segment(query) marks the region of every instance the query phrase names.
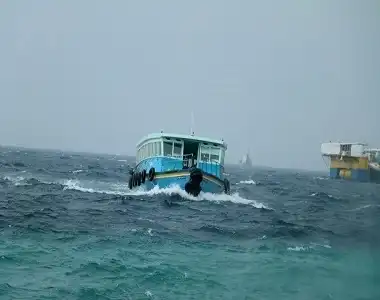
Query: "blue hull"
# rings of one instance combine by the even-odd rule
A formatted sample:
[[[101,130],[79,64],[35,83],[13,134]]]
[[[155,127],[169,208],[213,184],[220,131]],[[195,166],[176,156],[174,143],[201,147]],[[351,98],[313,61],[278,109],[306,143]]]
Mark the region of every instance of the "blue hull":
[[[130,188],[135,189],[138,187],[138,182],[141,182],[140,186],[141,186],[148,190],[152,189],[157,186],[160,188],[167,188],[175,185],[186,191],[186,185],[187,187],[187,192],[193,195],[197,195],[201,192],[212,193],[230,193],[230,188],[228,180],[223,178],[223,166],[216,163],[212,163],[198,162],[196,166],[189,168],[185,165],[183,160],[169,157],[153,157],[144,160],[139,163],[132,172],[129,182]],[[142,179],[144,171],[146,174],[145,183]],[[190,180],[190,174],[192,174],[194,180]],[[149,180],[150,177],[152,181]]]
[[[148,190],[153,189],[156,185],[160,188],[167,188],[174,185],[179,186],[183,190],[185,190],[185,185],[190,179],[190,174],[178,174],[174,173],[158,174],[151,182],[147,177],[145,183],[141,183],[140,187],[144,187]],[[203,179],[200,185],[201,187],[201,191],[207,193],[224,193],[224,182],[214,177],[209,176],[204,173]],[[132,189],[138,188],[137,186]]]

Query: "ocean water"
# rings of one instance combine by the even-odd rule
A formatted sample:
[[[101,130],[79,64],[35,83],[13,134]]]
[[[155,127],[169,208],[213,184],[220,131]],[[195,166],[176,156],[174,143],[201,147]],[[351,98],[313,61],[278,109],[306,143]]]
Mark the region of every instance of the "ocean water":
[[[324,174],[270,169],[259,169],[245,171],[233,166],[227,166],[226,171],[231,182],[232,195],[201,194],[198,198],[188,196],[175,187],[159,190],[130,192],[127,187],[127,167],[134,159],[128,157],[0,148],[0,299],[237,299],[380,299],[380,185],[330,180]]]

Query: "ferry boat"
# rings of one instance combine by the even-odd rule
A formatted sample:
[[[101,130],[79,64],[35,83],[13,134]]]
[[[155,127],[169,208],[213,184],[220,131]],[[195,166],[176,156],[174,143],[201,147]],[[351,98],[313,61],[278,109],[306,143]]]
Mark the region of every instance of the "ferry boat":
[[[164,188],[173,185],[177,185],[191,195],[198,196],[200,192],[219,193],[223,192],[227,194],[230,193],[230,183],[228,179],[224,177],[224,161],[227,145],[224,141],[196,136],[193,133],[189,135],[177,134],[172,134],[160,132],[151,134],[141,139],[136,146],[136,166],[131,170],[128,185],[130,189],[143,185],[149,190],[155,187]]]
[[[368,148],[368,145],[364,143],[336,143],[330,142],[321,144],[321,152],[323,157],[329,158],[330,177],[333,178],[347,179],[356,181],[373,182],[380,182],[380,149]]]

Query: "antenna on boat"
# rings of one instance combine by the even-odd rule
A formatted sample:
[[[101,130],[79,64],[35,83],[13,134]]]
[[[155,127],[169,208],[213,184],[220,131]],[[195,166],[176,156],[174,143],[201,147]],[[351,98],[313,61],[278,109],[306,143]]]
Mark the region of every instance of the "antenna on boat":
[[[194,115],[192,110],[191,115],[191,121],[190,134],[193,135],[194,135]]]

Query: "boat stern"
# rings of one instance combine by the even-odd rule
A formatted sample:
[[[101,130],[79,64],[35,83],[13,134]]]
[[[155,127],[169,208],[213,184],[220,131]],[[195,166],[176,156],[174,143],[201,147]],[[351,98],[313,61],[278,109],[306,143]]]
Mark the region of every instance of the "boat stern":
[[[139,180],[142,175],[137,173],[131,177],[130,182],[135,183],[132,188],[144,182],[147,188],[151,189],[157,186],[160,188],[167,188],[171,186],[177,186],[185,191],[189,194],[195,197],[199,195],[201,191],[207,193],[221,193],[223,192],[227,194],[230,192],[230,185],[227,179],[223,180],[213,175],[205,173],[205,172],[198,168],[192,168],[194,169],[179,171],[171,171],[158,173],[152,172],[148,172],[146,178]],[[137,179],[133,179],[135,176]]]

